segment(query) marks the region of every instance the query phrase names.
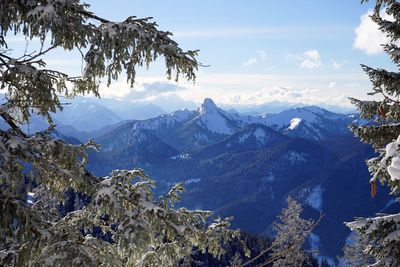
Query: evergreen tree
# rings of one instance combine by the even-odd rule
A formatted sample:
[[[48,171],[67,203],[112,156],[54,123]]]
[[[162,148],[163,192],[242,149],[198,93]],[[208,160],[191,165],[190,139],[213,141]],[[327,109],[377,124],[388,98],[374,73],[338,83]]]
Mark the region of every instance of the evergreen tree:
[[[350,238],[346,243],[343,249],[344,256],[339,259],[344,266],[354,266],[365,267],[370,265],[374,263],[374,260],[372,256],[366,253],[365,248],[367,247],[368,243],[365,235],[360,235],[353,233]]]
[[[182,208],[177,210],[172,207],[180,198],[179,194],[183,189],[181,185],[176,185],[162,198],[156,200],[152,192],[155,183],[139,169],[114,171],[108,177],[95,177],[84,168],[87,160],[86,150],[98,147],[93,141],[80,145],[72,145],[52,137],[53,126],[45,131],[29,135],[21,131],[20,124],[28,122],[32,114],[43,116],[52,124],[50,113],[62,109],[62,100],[89,93],[99,96],[98,89],[101,80],[106,80],[108,86],[123,73],[130,85],[134,84],[137,66],[147,66],[161,55],[165,60],[167,78],[183,76],[186,80],[194,80],[198,63],[196,59],[197,51],[184,51],[170,37],[171,33],[158,30],[157,25],[148,18],[141,19],[132,16],[121,22],[113,22],[98,16],[88,10],[89,6],[76,0],[1,0],[0,5],[0,88],[4,90],[6,101],[0,105],[0,115],[9,126],[9,130],[0,130],[0,266],[175,266],[183,258],[190,254],[194,245],[199,250],[219,257],[223,252],[223,245],[238,233],[227,229],[230,219],[218,220],[211,224],[204,223],[210,213],[203,211],[192,211]],[[48,52],[58,49],[81,51],[84,64],[83,74],[79,77],[72,77],[58,70],[47,69],[44,57]],[[35,40],[40,42],[41,48],[37,51],[27,51],[21,55],[15,55],[7,40],[8,35],[23,35],[28,42]],[[72,204],[80,208],[62,215],[58,209],[64,193],[71,188],[89,201],[85,204],[78,199]],[[35,194],[30,205],[27,200],[28,193],[33,189]]]
[[[313,266],[312,260],[312,256],[310,253],[303,250],[303,244],[322,217],[318,221],[303,219],[300,215],[303,210],[300,204],[290,197],[287,198],[288,207],[282,210],[281,214],[278,217],[278,221],[274,223],[274,229],[276,232],[276,236],[270,247],[266,249],[257,256],[241,265],[241,267],[248,266],[253,266],[252,264],[257,261],[266,254],[268,255],[268,259],[257,265],[258,267],[271,265],[274,266]]]
[[[300,204],[290,197],[287,198],[288,207],[282,211],[278,218],[280,220],[274,223],[274,228],[277,234],[275,239],[272,244],[272,252],[270,256],[273,261],[273,266],[279,267],[290,266],[302,266],[308,264],[309,256],[303,249],[303,245],[305,241],[319,222],[317,221],[304,219],[300,216],[303,209]]]
[[[367,161],[368,168],[372,176],[370,181],[372,197],[376,194],[376,183],[380,182],[387,185],[390,189],[392,194],[396,196],[400,191],[400,153],[399,149],[400,139],[400,102],[399,98],[400,92],[400,73],[362,65],[362,67],[369,77],[373,85],[372,91],[368,94],[379,96],[376,101],[366,101],[351,99],[358,108],[362,117],[374,121],[374,125],[351,126],[353,132],[364,142],[372,145],[379,155]],[[375,266],[400,266],[400,214],[385,215],[380,213],[376,218],[358,218],[353,222],[346,224],[366,241],[365,252],[375,257]],[[394,0],[377,0],[372,18],[379,26],[381,31],[385,33],[390,39],[390,43],[383,45],[384,49],[398,68],[400,65],[400,48],[398,44],[400,37],[400,3]],[[394,19],[385,19],[381,16],[381,12],[385,12]]]

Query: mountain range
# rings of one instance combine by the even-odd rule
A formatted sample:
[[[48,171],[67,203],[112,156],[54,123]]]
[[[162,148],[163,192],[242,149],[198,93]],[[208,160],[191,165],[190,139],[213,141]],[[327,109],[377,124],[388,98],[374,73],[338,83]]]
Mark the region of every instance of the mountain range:
[[[183,109],[146,120],[133,120],[117,125],[94,140],[103,146],[102,152],[90,154],[89,168],[97,175],[106,175],[113,169],[140,167],[146,170],[158,183],[161,194],[174,182],[183,182],[187,188],[182,205],[191,208],[211,209],[218,216],[234,216],[233,226],[250,232],[272,234],[271,224],[285,205],[285,200],[290,194],[303,204],[305,216],[316,218],[324,213],[324,218],[314,232],[310,244],[324,255],[334,258],[339,255],[349,233],[343,222],[352,220],[356,216],[370,216],[377,212],[384,212],[398,208],[385,189],[380,187],[378,197],[370,198],[369,174],[364,161],[374,155],[374,151],[354,137],[348,129],[349,124],[367,123],[355,114],[337,114],[315,106],[289,109],[275,114],[253,115],[246,115],[221,109],[210,99],[205,99],[203,104],[196,110]]]
[[[137,120],[125,114],[123,119],[106,108],[101,108],[90,102],[79,102],[64,114],[57,115],[54,120],[62,122],[56,128],[60,137],[83,142],[90,137],[102,146],[101,152],[90,152],[88,168],[95,174],[101,176],[107,175],[114,169],[143,168],[158,184],[158,193],[162,195],[173,183],[182,182],[187,187],[181,205],[191,208],[199,208],[213,211],[215,216],[234,216],[233,226],[251,232],[273,235],[271,224],[286,204],[285,200],[290,194],[304,206],[304,216],[314,218],[325,215],[310,239],[310,247],[320,250],[320,254],[335,259],[339,255],[349,233],[343,222],[350,221],[357,216],[370,216],[378,212],[388,212],[399,208],[383,187],[378,189],[378,194],[374,199],[369,196],[369,174],[364,161],[374,155],[374,151],[354,137],[348,129],[349,124],[367,123],[354,114],[337,114],[316,106],[294,107],[277,113],[248,115],[218,107],[213,100],[207,98],[199,108],[194,110],[184,109],[142,120]],[[74,129],[81,122],[82,128]]]

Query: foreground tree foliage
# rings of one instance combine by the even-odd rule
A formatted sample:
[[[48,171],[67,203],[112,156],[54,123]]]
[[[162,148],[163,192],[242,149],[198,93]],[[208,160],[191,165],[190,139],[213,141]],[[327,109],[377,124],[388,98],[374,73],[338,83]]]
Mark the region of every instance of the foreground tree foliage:
[[[142,19],[131,17],[122,22],[113,22],[97,16],[88,10],[88,6],[76,0],[1,0],[0,5],[0,86],[6,93],[6,100],[0,107],[0,115],[9,126],[9,130],[0,130],[0,266],[173,266],[192,252],[193,247],[217,257],[224,253],[223,245],[237,235],[236,231],[228,230],[229,219],[221,220],[206,224],[207,212],[173,208],[183,189],[181,185],[176,185],[163,197],[156,200],[152,192],[155,183],[140,170],[116,170],[107,177],[95,177],[84,168],[87,161],[86,150],[98,148],[92,141],[82,145],[72,145],[52,137],[53,127],[46,131],[28,135],[21,130],[20,125],[27,122],[33,114],[46,117],[52,123],[50,113],[62,109],[62,101],[80,94],[93,94],[97,96],[100,80],[106,80],[108,85],[123,73],[130,84],[134,84],[137,66],[147,66],[161,55],[165,60],[168,78],[182,76],[188,80],[194,80],[198,63],[195,58],[197,51],[184,51],[170,37],[171,33],[159,31],[156,24],[148,18]],[[43,56],[54,49],[78,50],[82,53],[84,68],[81,77],[71,77],[62,71],[47,69]],[[23,36],[29,41],[40,42],[40,49],[16,56],[6,39],[11,35]],[[78,209],[61,217],[58,204],[64,201],[63,193],[71,189],[85,197],[87,203],[76,203]],[[35,192],[32,205],[27,202],[28,191]]]
[[[366,163],[372,176],[371,181],[372,196],[376,195],[376,185],[378,181],[390,187],[392,195],[397,195],[400,191],[400,111],[400,73],[382,69],[378,69],[362,65],[363,69],[368,75],[373,85],[371,95],[378,95],[378,101],[365,101],[352,99],[353,103],[357,106],[362,117],[375,121],[375,125],[353,126],[352,131],[366,143],[371,144],[379,155]],[[380,214],[374,218],[358,218],[353,222],[347,224],[352,230],[356,231],[365,244],[364,251],[375,258],[373,266],[400,266],[400,214]],[[400,37],[400,3],[394,0],[377,0],[372,18],[379,26],[381,31],[385,33],[390,38],[391,42],[383,46],[384,49],[398,68],[400,65],[400,48],[398,44]],[[385,12],[394,19],[388,20],[381,18],[381,12]]]

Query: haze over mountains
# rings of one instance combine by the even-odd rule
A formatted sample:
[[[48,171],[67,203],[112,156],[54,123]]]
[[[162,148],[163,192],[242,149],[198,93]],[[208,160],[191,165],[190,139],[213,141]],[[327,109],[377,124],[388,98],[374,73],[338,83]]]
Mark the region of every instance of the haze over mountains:
[[[186,101],[175,95],[161,97],[153,101],[135,102],[127,100],[121,100],[109,98],[104,98],[100,99],[92,97],[77,97],[73,99],[61,99],[63,106],[63,112],[58,112],[53,115],[56,124],[60,126],[73,126],[77,131],[88,132],[95,131],[107,126],[126,120],[144,120],[171,113],[182,108],[186,108],[190,110],[195,110],[201,104],[197,104],[191,101]],[[239,113],[245,115],[257,116],[257,115],[277,113],[285,110],[307,106],[300,104],[295,104],[274,101],[270,103],[259,105],[222,105],[223,109],[231,113]],[[47,127],[46,123],[41,123],[39,118],[33,118],[32,128],[32,132],[37,129],[41,130]],[[336,106],[326,106],[331,110],[348,113],[353,109],[346,109]],[[0,99],[4,99],[4,95],[0,94]]]
[[[325,216],[312,235],[310,244],[324,255],[334,259],[339,255],[349,232],[342,222],[351,220],[356,216],[367,216],[397,208],[384,188],[379,188],[377,198],[370,199],[369,174],[364,161],[373,155],[373,151],[353,136],[348,129],[349,124],[365,123],[355,114],[346,115],[334,113],[315,106],[292,108],[273,114],[247,115],[219,108],[212,99],[205,99],[202,105],[195,110],[183,109],[143,120],[130,119],[128,114],[134,114],[136,108],[121,104],[119,113],[110,107],[82,98],[66,108],[64,113],[56,114],[55,122],[64,122],[56,127],[59,138],[67,138],[75,142],[85,142],[90,136],[103,147],[99,153],[91,153],[88,167],[95,175],[108,175],[112,169],[131,169],[137,167],[143,168],[157,182],[160,193],[164,192],[172,183],[183,182],[187,188],[182,205],[189,207],[213,210],[216,216],[234,216],[233,226],[251,232],[272,234],[271,224],[284,206],[288,194],[303,203],[305,216],[316,218],[323,212]],[[42,121],[34,120],[30,127],[35,128],[43,127]],[[154,107],[154,114],[161,111]]]

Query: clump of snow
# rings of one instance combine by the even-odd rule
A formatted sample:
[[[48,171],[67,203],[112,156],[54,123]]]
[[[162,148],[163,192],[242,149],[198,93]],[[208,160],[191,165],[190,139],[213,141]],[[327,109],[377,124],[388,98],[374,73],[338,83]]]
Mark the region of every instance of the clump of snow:
[[[288,130],[293,130],[299,127],[299,125],[302,120],[301,118],[293,118],[290,122],[290,124],[288,128]]]
[[[368,226],[368,231],[372,232],[378,229],[379,225],[383,223],[388,223],[393,222],[391,223],[399,224],[400,222],[400,214],[390,214],[388,215],[384,215],[366,219],[365,220],[361,220],[345,223],[351,230],[354,230],[362,228]]]
[[[306,200],[306,204],[319,211],[322,211],[322,206],[323,202],[322,197],[323,190],[321,186],[319,185],[312,189]]]
[[[38,19],[42,19],[49,20],[49,21],[57,17],[58,17],[58,15],[54,7],[51,3],[52,2],[48,1],[47,5],[38,5],[27,13],[27,17],[34,16],[34,17],[38,17]]]
[[[399,151],[400,147],[400,134],[396,140],[386,145],[384,152],[384,156],[382,158],[379,163],[379,167],[372,178],[371,177],[371,181],[376,181],[376,180],[381,172],[382,171],[387,171],[392,181],[400,180],[400,155]],[[369,160],[369,163],[376,161],[378,158],[377,159],[376,157]]]
[[[36,195],[32,192],[28,192],[27,195],[27,203],[29,204],[33,204],[34,202],[34,195]]]
[[[400,134],[396,141],[390,143],[386,145],[385,152],[386,152],[385,157],[381,160],[380,164],[380,168],[385,168],[387,167],[387,173],[388,172],[390,176],[392,181],[399,180],[400,180],[400,154],[398,150],[399,150],[400,138]],[[391,162],[389,166],[386,165],[389,159],[391,159]]]

